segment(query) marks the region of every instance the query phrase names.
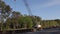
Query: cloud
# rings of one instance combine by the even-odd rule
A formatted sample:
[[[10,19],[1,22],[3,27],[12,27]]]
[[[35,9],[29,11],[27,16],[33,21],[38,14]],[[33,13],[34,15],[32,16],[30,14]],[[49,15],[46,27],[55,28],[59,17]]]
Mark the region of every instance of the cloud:
[[[39,3],[34,5],[34,3],[31,8],[31,9],[36,10],[38,10],[42,8],[51,7],[60,5],[60,0],[46,0],[48,1],[43,1],[40,5],[40,2],[37,2]]]
[[[56,5],[59,5],[60,4],[60,0],[51,0],[51,2],[46,3],[40,6],[43,7],[48,7]]]

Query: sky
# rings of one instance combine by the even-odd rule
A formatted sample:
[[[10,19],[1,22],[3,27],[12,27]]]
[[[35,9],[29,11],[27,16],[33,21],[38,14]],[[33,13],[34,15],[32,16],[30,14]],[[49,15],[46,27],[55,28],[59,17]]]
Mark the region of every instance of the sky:
[[[60,0],[27,0],[28,3],[31,10],[32,14],[40,17],[45,20],[58,19],[60,19],[60,14],[59,16],[60,12]],[[7,5],[11,5],[10,6],[13,10],[14,11],[18,11],[22,13],[23,14],[28,14],[28,12],[24,3],[23,0],[16,0],[14,3],[14,0],[3,0]]]

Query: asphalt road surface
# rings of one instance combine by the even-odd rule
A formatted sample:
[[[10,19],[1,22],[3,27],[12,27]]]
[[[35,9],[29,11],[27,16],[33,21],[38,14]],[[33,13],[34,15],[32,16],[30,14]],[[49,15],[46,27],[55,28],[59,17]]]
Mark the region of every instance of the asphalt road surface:
[[[17,34],[60,34],[60,28],[53,28],[51,29],[46,29],[35,32],[31,32],[19,33],[14,33]]]

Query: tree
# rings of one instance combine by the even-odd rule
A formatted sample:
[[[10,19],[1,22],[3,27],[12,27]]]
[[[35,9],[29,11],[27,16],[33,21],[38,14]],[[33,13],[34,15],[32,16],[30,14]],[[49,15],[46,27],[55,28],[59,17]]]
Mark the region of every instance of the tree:
[[[55,27],[59,25],[56,21],[52,20],[44,20],[40,23],[42,23],[42,27],[45,28],[50,28]]]
[[[55,27],[59,25],[56,21],[52,20],[50,22],[50,27]]]
[[[17,17],[21,16],[23,15],[19,12],[15,11],[12,12],[12,17],[15,18],[19,18]]]
[[[0,15],[2,24],[1,30],[3,26],[4,19],[8,19],[6,18],[9,17],[11,10],[10,6],[5,4],[6,3],[0,0],[0,9],[1,7],[0,13],[1,17]]]
[[[9,16],[11,11],[11,10],[10,6],[5,4],[5,2],[1,1],[1,5],[2,11],[0,12],[3,17],[5,18]]]
[[[19,23],[22,29],[23,28],[32,28],[33,24],[33,23],[30,17],[26,16],[21,17],[19,19]]]
[[[33,23],[33,27],[38,26],[36,25],[41,25],[40,21],[41,23],[41,17],[37,16],[30,16]]]
[[[53,21],[56,21],[59,25],[60,27],[60,19],[56,19]]]
[[[12,13],[12,18],[16,19],[15,20],[16,25],[15,23],[16,27],[17,29],[19,25],[18,20],[21,15],[22,17],[22,14],[20,12],[14,11]]]
[[[29,16],[25,16],[27,17],[24,17],[25,23],[27,24],[27,28],[32,28],[33,24],[33,23],[30,17]]]

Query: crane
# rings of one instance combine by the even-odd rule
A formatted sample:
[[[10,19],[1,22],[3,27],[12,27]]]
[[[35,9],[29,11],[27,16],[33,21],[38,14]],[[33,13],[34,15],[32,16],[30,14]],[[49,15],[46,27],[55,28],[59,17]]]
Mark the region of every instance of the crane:
[[[23,0],[23,1],[25,4],[27,10],[30,16],[32,16],[32,13],[28,3],[27,0]]]
[[[29,14],[29,16],[35,17],[32,15],[32,14],[31,10],[27,1],[28,0],[23,0],[24,3]],[[36,25],[37,25],[37,20],[38,19],[34,20],[31,18],[32,22],[35,21]],[[39,24],[38,26],[41,27]],[[13,1],[16,2],[16,0]],[[34,17],[34,19],[35,19],[35,18]],[[35,25],[34,24],[34,26],[35,26]]]
[[[23,0],[25,4],[27,10],[29,14],[29,15],[33,17],[31,10],[27,1],[28,0]],[[37,23],[37,19],[35,20],[31,19],[33,20],[31,21],[36,23],[33,27],[37,26],[35,27],[40,27],[42,26]],[[34,19],[35,19],[35,18],[34,17]]]
[[[24,3],[28,12],[29,16],[32,16],[32,13],[28,3],[27,0],[23,0]],[[15,2],[17,1],[15,0],[14,0]]]

